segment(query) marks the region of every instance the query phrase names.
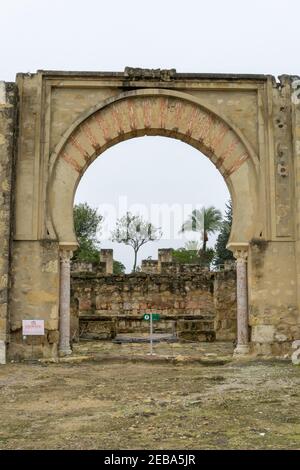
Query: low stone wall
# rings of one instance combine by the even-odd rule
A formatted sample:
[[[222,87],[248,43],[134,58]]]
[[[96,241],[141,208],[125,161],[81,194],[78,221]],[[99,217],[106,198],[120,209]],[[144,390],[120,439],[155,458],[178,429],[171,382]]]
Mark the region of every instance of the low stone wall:
[[[206,272],[210,272],[208,268],[204,268],[201,266],[197,264],[183,264],[171,262],[162,262],[160,266],[161,266],[161,273],[163,274],[178,275],[186,275],[184,274],[191,275],[195,275],[193,274],[201,275]]]
[[[141,267],[141,271],[147,274],[157,274],[159,271],[159,265],[158,260],[142,260]]]
[[[216,337],[216,334],[214,330],[214,319],[208,316],[208,317],[199,320],[195,319],[190,320],[186,319],[181,319],[177,321],[177,336],[180,341],[191,341],[208,342],[215,341]]]
[[[156,332],[172,332],[176,330],[180,339],[185,340],[210,341],[215,339],[230,340],[235,338],[236,307],[235,292],[235,272],[227,271],[217,273],[201,270],[197,267],[196,271],[186,268],[172,273],[151,274],[141,273],[117,275],[103,275],[92,272],[79,273],[73,271],[71,279],[71,335],[73,340],[77,340],[80,333],[86,337],[101,338],[112,338],[117,333],[136,333],[149,331],[149,324],[141,318],[144,314],[152,311],[161,314],[161,320],[153,325]]]
[[[95,263],[97,262],[91,262],[73,261],[71,265],[71,269],[72,273],[81,273],[79,274],[87,273],[102,274],[106,274],[106,263],[104,262]]]
[[[172,275],[185,274],[201,274],[206,271],[210,270],[198,264],[183,264],[173,259],[173,249],[158,249],[158,259],[156,260],[149,259],[145,260],[142,260],[141,267],[141,272],[149,274],[168,274]]]
[[[89,262],[77,260],[73,260],[71,264],[71,271],[74,273],[88,273],[86,272],[97,274],[113,274],[113,249],[101,249],[99,253],[100,262]]]

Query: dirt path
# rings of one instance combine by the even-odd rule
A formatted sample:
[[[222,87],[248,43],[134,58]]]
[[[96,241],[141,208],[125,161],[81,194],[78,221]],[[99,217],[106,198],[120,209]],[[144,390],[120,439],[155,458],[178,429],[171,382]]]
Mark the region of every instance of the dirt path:
[[[168,364],[116,363],[87,362],[79,364],[60,364],[38,365],[10,364],[0,368],[0,416],[1,420],[0,449],[173,449],[226,449],[230,448],[267,449],[300,449],[300,368],[285,362],[232,363],[221,366],[204,366],[193,364],[172,365]]]

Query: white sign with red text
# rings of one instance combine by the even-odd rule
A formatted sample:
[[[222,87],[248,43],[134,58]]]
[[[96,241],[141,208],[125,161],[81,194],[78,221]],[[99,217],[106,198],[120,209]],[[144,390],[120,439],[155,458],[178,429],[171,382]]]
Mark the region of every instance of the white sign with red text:
[[[22,320],[22,332],[23,336],[36,335],[44,335],[44,320]]]

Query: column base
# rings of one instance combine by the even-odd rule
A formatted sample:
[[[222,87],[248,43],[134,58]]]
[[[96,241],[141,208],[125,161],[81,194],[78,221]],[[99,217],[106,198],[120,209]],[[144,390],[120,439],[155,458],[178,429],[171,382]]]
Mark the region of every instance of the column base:
[[[71,348],[66,348],[68,349],[59,349],[59,357],[62,357],[67,356],[72,354],[72,352]]]
[[[244,355],[248,355],[250,351],[249,345],[238,344],[234,350],[234,351],[233,355],[236,356]]]

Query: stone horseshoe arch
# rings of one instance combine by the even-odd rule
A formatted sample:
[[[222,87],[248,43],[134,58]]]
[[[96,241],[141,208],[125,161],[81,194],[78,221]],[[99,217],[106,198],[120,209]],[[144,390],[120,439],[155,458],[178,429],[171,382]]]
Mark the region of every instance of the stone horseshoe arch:
[[[76,189],[83,174],[91,163],[108,148],[124,140],[145,135],[160,135],[182,140],[196,148],[206,155],[219,170],[226,182],[232,198],[234,215],[230,243],[234,245],[247,244],[254,234],[253,221],[257,206],[257,195],[256,191],[258,159],[250,145],[240,131],[230,122],[210,107],[205,106],[197,99],[178,91],[154,89],[123,92],[116,97],[105,100],[99,105],[93,107],[78,118],[65,133],[50,158],[51,174],[48,189],[48,207],[52,224],[49,228],[54,231],[61,246],[76,246],[77,242],[73,227],[73,203]]]
[[[198,149],[210,159],[224,177],[233,201],[233,224],[229,245],[237,260],[237,336],[239,352],[278,356],[290,354],[292,342],[300,337],[300,126],[300,105],[295,92],[298,76],[288,76],[219,74],[178,73],[174,70],[155,70],[127,68],[122,72],[91,72],[39,71],[33,74],[19,73],[13,83],[0,82],[0,362],[31,357],[33,348],[22,340],[22,323],[24,319],[42,319],[45,323],[45,334],[33,349],[35,357],[57,357],[58,352],[69,353],[70,259],[77,243],[73,228],[73,199],[80,178],[94,159],[108,148],[126,139],[147,135],[158,135],[179,139]]]

